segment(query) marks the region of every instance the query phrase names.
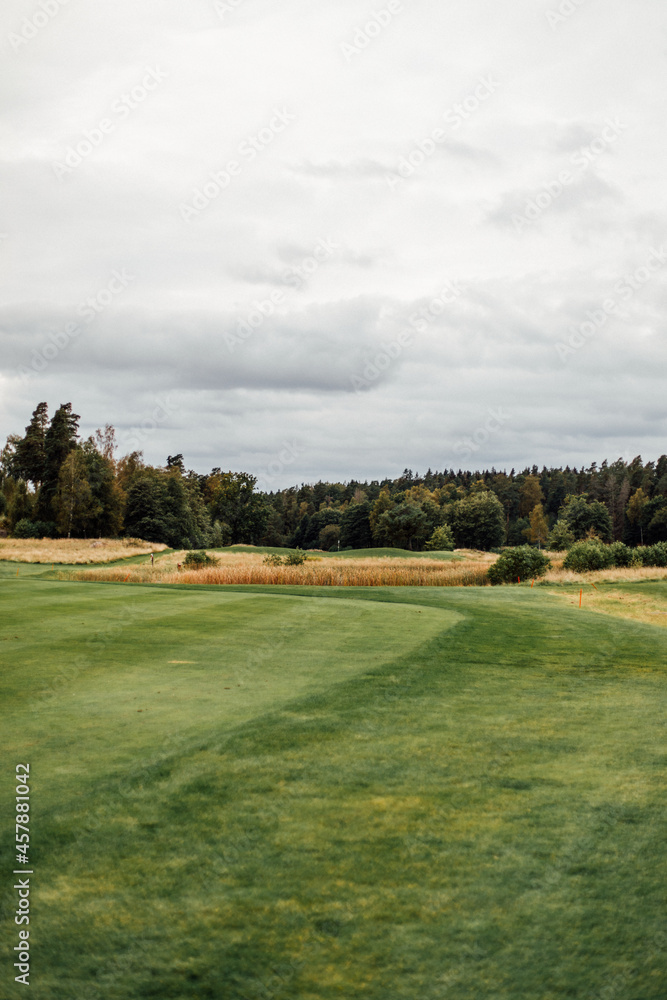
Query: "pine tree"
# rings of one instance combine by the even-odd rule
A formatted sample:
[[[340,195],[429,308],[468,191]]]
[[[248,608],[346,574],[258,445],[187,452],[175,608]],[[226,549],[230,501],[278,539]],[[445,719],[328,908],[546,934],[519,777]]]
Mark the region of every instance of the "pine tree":
[[[54,501],[58,489],[60,470],[68,455],[77,445],[79,415],[72,413],[71,402],[60,406],[53,417],[44,438],[45,461],[44,466],[44,476],[39,493],[38,506],[40,519],[45,522],[56,522],[57,516]]]
[[[48,407],[46,402],[40,402],[34,411],[30,422],[26,429],[25,437],[18,442],[16,451],[15,464],[15,472],[21,478],[38,486],[43,482],[45,473],[45,436],[48,423]]]

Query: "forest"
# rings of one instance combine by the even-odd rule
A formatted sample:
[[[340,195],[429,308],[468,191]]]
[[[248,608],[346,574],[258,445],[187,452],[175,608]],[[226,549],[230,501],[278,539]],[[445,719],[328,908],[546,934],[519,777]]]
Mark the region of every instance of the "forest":
[[[68,403],[60,405],[50,418],[46,402],[38,403],[23,435],[11,434],[0,454],[0,533],[17,538],[68,537],[130,537],[191,549],[243,544],[326,550],[393,546],[410,550],[468,548],[484,550],[528,544],[560,551],[591,535],[605,542],[620,541],[631,546],[667,541],[667,454],[656,459],[592,463],[589,468],[526,468],[522,470],[428,471],[422,475],[407,468],[397,479],[302,484],[264,494],[256,489],[257,479],[251,473],[214,468],[207,475],[186,469],[182,453],[167,457],[164,466],[149,466],[139,450],[118,457],[115,429],[109,424],[83,441],[79,434],[79,417]]]

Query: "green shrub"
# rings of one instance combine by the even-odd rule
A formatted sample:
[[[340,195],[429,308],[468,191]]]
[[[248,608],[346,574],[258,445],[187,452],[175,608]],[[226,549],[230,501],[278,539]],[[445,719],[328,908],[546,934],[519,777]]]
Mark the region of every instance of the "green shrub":
[[[264,557],[263,564],[271,566],[296,566],[303,565],[306,560],[306,553],[300,550],[289,552],[283,557],[277,554],[268,554]]]
[[[49,523],[41,521],[32,521],[24,517],[16,524],[12,533],[13,538],[22,539],[52,537],[56,533],[55,526]]]
[[[637,547],[634,551],[637,557],[637,561],[643,566],[650,567],[667,567],[667,542],[658,542],[653,545]]]
[[[455,547],[454,538],[451,529],[447,524],[436,528],[431,536],[424,546],[424,549],[430,551],[453,551]]]
[[[284,564],[288,566],[296,566],[303,565],[306,560],[306,553],[298,549],[297,551],[289,552],[284,559]]]
[[[195,550],[187,552],[184,562],[184,567],[191,569],[198,569],[218,565],[218,560],[210,555],[205,551],[201,550]]]
[[[621,568],[630,567],[633,562],[633,550],[622,542],[618,541],[613,543],[608,547],[611,560],[610,565]]]
[[[543,552],[528,545],[504,550],[497,560],[488,570],[488,576],[492,584],[510,583],[515,582],[519,579],[530,579],[539,577],[544,575],[550,565],[550,561]]]
[[[575,543],[569,551],[563,563],[565,569],[581,572],[597,570],[608,568],[614,565],[612,547],[598,540],[590,539]]]

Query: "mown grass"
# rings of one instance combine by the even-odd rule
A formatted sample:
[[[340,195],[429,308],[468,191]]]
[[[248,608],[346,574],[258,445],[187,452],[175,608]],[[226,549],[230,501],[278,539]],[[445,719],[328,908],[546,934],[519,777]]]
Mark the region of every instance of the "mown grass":
[[[667,938],[664,934],[664,800],[667,634],[659,628],[574,608],[542,589],[342,588],[203,588],[55,583],[28,567],[25,577],[0,580],[4,778],[3,804],[12,802],[13,763],[29,758],[32,768],[34,890],[31,929],[34,951],[30,992],[38,1000],[168,998],[359,998],[542,1000],[618,997],[664,1000]],[[2,889],[5,971],[15,936],[10,883]],[[8,811],[3,808],[4,869],[13,868]],[[5,972],[1,995],[11,1000],[24,994]]]

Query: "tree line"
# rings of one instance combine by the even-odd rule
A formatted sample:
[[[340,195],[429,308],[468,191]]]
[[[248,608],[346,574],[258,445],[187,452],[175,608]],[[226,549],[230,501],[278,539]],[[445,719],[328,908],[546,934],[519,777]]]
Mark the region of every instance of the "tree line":
[[[80,417],[72,411],[72,403],[61,404],[50,419],[46,402],[37,405],[23,435],[10,435],[0,455],[0,518],[3,529],[15,537],[132,537],[193,549],[241,543],[307,549],[398,547],[412,550],[459,548],[488,549],[526,544],[561,549],[589,536],[634,546],[667,540],[667,455],[644,463],[641,457],[582,468],[527,468],[520,471],[428,471],[422,476],[407,469],[396,479],[305,484],[267,493],[258,492],[254,475],[214,468],[206,475],[185,468],[182,454],[168,456],[164,466],[148,466],[138,450],[118,457],[115,430],[110,424],[83,441],[78,433]]]

